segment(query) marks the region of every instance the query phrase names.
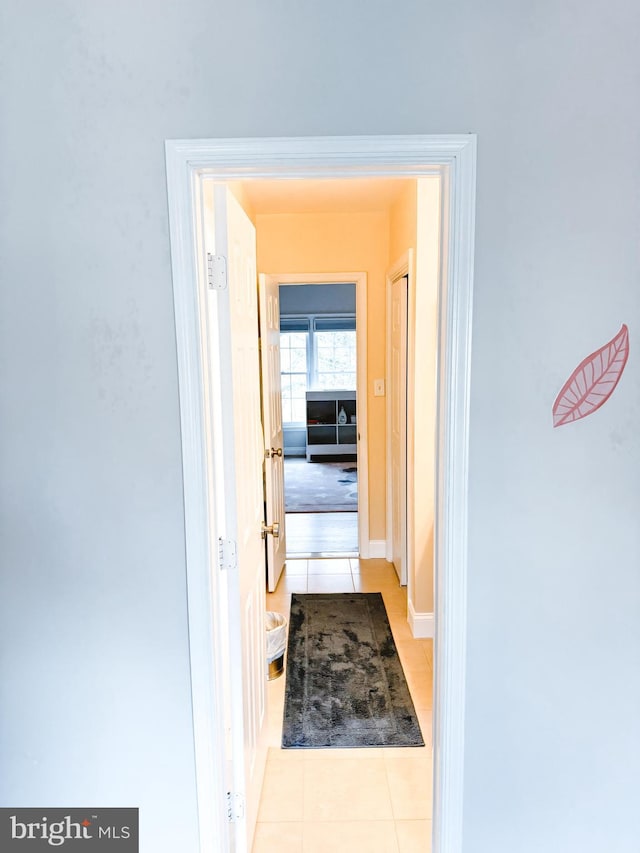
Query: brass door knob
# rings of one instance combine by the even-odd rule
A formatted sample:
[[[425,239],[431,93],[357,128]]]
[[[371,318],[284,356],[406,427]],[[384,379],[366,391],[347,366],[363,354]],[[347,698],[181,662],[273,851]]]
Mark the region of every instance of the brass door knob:
[[[283,453],[282,448],[276,448],[278,449],[273,448],[269,449],[267,448],[265,451],[265,458],[271,458],[275,456],[282,457]]]
[[[266,535],[270,534],[275,538],[279,538],[279,523],[275,521],[272,525],[267,525],[262,521],[261,534],[261,538],[266,539]]]

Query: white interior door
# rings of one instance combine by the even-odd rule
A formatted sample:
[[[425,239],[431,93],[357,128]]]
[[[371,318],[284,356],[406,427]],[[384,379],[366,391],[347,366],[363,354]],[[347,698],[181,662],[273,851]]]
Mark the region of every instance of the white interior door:
[[[261,353],[262,409],[264,440],[265,492],[266,522],[268,526],[277,525],[278,535],[267,535],[267,574],[269,591],[274,593],[285,564],[286,546],[282,409],[280,360],[280,329],[279,284],[260,274],[259,279],[259,306]]]
[[[221,410],[210,415],[221,419],[224,451],[224,486],[217,512],[224,517],[229,550],[225,559],[228,563],[229,690],[228,722],[231,745],[231,783],[238,808],[232,828],[234,852],[245,853],[251,849],[266,758],[266,711],[265,550],[262,536],[263,508],[263,441],[261,420],[255,228],[240,205],[224,185],[216,185],[213,194],[214,267],[218,270],[226,266],[226,282],[223,274],[210,294],[216,312],[215,326],[218,340],[211,342],[212,357],[219,358]]]
[[[390,424],[391,428],[391,504],[392,560],[401,584],[406,586],[407,580],[407,383],[407,299],[408,277],[402,277],[391,284],[390,361],[390,378],[389,401],[391,412]]]

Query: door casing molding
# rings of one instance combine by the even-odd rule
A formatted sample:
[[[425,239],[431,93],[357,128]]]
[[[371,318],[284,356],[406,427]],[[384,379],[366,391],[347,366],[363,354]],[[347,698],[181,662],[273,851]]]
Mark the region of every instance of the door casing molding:
[[[415,366],[413,358],[415,338],[415,299],[413,293],[415,286],[415,248],[410,248],[387,270],[385,283],[386,313],[385,369],[386,377],[386,392],[388,401],[392,385],[391,344],[391,321],[392,287],[394,283],[407,276],[407,326],[406,339],[407,357],[406,370],[407,386],[411,385],[413,378],[412,370]],[[413,492],[414,477],[413,462],[413,455],[409,453],[415,430],[413,398],[407,387],[405,418],[406,458],[405,534],[404,571],[406,577],[408,604],[413,601],[413,586],[411,581],[414,561],[414,533],[413,514],[410,510],[410,496]],[[393,547],[393,508],[391,484],[392,478],[392,454],[391,450],[392,416],[391,406],[387,402],[386,412],[386,560],[392,563]],[[409,362],[409,354],[411,354],[411,369]]]
[[[211,450],[223,437],[216,434],[217,424],[208,416],[204,383],[208,342],[203,340],[202,303],[199,287],[204,262],[200,246],[200,189],[202,180],[338,178],[441,175],[443,189],[441,211],[442,259],[440,280],[437,397],[437,447],[435,505],[435,649],[433,853],[462,853],[466,641],[468,474],[469,420],[476,169],[476,139],[475,135],[444,135],[325,137],[176,140],[165,142],[182,437],[189,644],[200,852],[230,850],[225,781],[224,680],[223,644],[219,643],[222,627],[214,605],[222,595],[216,523],[211,524],[212,498],[220,499],[220,480],[211,469]]]

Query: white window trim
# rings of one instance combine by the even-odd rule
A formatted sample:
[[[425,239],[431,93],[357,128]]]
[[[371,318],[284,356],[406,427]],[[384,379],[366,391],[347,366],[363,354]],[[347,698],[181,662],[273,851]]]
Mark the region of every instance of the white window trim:
[[[355,313],[351,314],[344,313],[336,314],[322,314],[317,314],[309,315],[312,321],[312,328],[310,337],[311,355],[311,359],[310,390],[326,390],[319,382],[318,357],[318,348],[315,336],[318,331],[330,331],[328,330],[317,330],[315,326],[317,319],[355,319]],[[354,374],[354,387],[347,390],[356,390],[357,386],[357,362]]]
[[[306,372],[307,380],[307,384],[309,384],[310,370],[310,362],[312,349],[311,336],[312,338],[311,327],[306,331],[307,337],[306,347],[307,355],[307,368]],[[284,430],[289,430],[306,428],[306,420],[298,421],[285,421],[284,414],[282,424]],[[306,315],[286,315],[286,319],[297,320],[306,320]],[[281,375],[303,375],[302,371],[297,372],[293,371],[281,371]],[[291,330],[281,330],[281,334],[289,332]]]
[[[281,320],[302,320],[308,322],[307,355],[307,381],[308,391],[324,390],[318,382],[318,371],[317,348],[315,341],[316,330],[315,325],[316,320],[339,320],[343,319],[356,320],[356,312],[342,312],[336,313],[330,312],[316,312],[312,313],[299,313],[282,315]],[[283,422],[283,429],[298,429],[306,426],[306,421],[294,422],[287,422]],[[357,390],[357,363],[354,373],[354,386],[352,390]],[[287,371],[282,371],[282,375],[288,375]],[[289,331],[285,329],[280,333]]]

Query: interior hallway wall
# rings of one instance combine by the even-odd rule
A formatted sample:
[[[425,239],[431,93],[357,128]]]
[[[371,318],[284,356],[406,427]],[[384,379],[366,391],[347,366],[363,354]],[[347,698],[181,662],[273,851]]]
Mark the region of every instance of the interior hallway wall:
[[[438,227],[432,213],[438,214],[438,178],[422,178],[406,186],[390,210],[390,239],[389,268],[397,263],[409,250],[413,250],[413,261],[410,273],[413,283],[408,294],[408,312],[409,318],[408,349],[413,345],[413,358],[409,355],[407,364],[408,382],[407,468],[408,568],[411,575],[408,586],[409,597],[415,611],[420,614],[432,614],[434,610],[434,527],[436,382],[435,363],[437,324],[437,270],[439,262],[438,241]],[[427,233],[430,227],[434,233]]]
[[[231,136],[473,132],[478,134],[478,182],[472,365],[467,682],[463,853],[637,853],[640,830],[640,619],[640,381],[637,345],[640,311],[640,110],[639,4],[625,0],[484,1],[371,0],[367,3],[236,0],[136,0],[105,2],[6,0],[1,4],[0,157],[0,396],[2,493],[0,497],[0,751],[2,803],[140,805],[144,853],[195,852],[196,814],[189,672],[178,394],[163,140]],[[615,334],[623,321],[631,328],[631,357],[612,399],[590,418],[553,430],[552,400],[579,361]]]
[[[270,274],[284,273],[367,272],[367,326],[368,348],[367,376],[369,491],[369,540],[384,540],[386,536],[385,477],[385,444],[386,438],[385,397],[373,397],[373,379],[385,376],[385,351],[378,343],[385,340],[385,277],[388,255],[389,221],[387,212],[357,213],[261,214],[256,216],[258,264],[258,271]]]

